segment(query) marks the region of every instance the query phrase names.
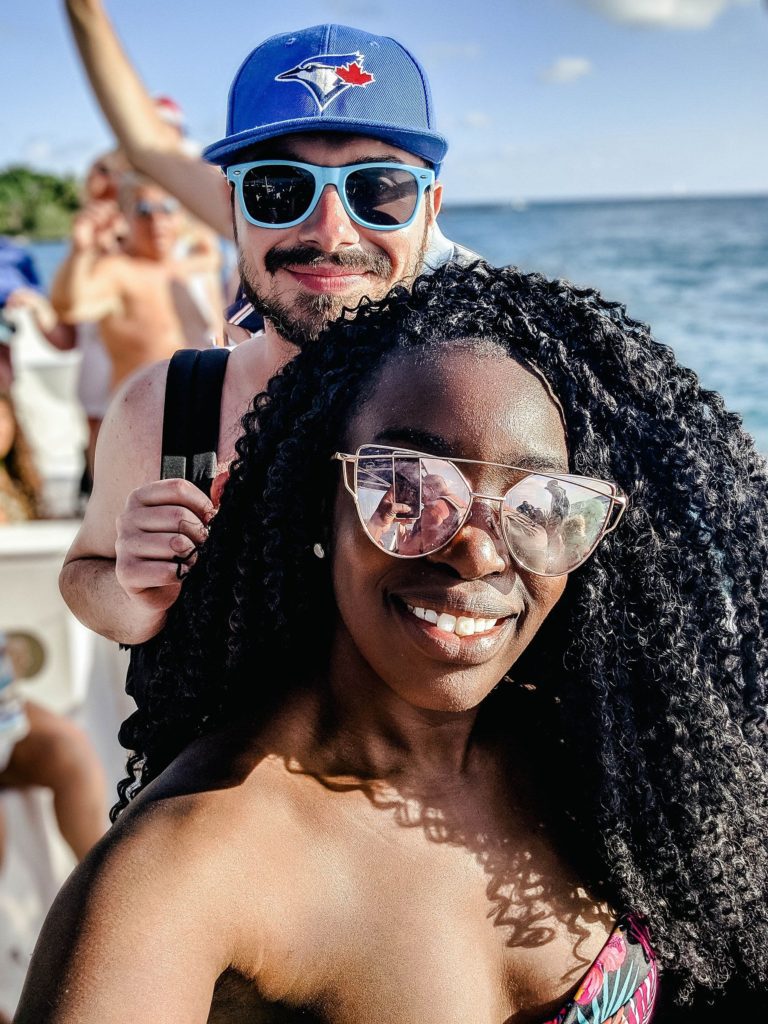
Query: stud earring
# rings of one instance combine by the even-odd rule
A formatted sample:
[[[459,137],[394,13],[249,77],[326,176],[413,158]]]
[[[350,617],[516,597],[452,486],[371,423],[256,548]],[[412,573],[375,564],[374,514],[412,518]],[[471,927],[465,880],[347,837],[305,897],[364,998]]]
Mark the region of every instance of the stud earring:
[[[321,543],[316,542],[313,547],[313,552],[315,556],[319,559],[325,559],[325,551]]]

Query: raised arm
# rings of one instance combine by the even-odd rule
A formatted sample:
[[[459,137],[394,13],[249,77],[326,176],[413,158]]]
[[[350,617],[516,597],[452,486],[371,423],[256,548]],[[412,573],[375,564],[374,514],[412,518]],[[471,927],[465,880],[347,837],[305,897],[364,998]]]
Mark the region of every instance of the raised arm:
[[[98,243],[98,235],[104,221],[112,215],[111,204],[96,202],[90,204],[76,216],[73,226],[71,246],[68,255],[58,269],[51,288],[51,303],[60,320],[67,325],[91,321],[97,322],[119,307],[120,299],[119,286],[113,258],[103,255]]]
[[[186,208],[224,237],[232,238],[232,226],[227,184],[220,172],[200,159],[185,152],[177,133],[159,117],[152,100],[122,47],[100,0],[66,0],[66,11],[89,80],[103,112],[121,146],[134,166],[179,199]]]
[[[130,644],[143,642],[158,633],[180,589],[175,558],[188,556],[206,538],[205,523],[214,510],[209,500],[197,487],[185,480],[158,480],[161,454],[162,421],[167,364],[162,362],[135,376],[113,400],[99,435],[96,454],[93,491],[81,527],[66,558],[59,580],[61,592],[70,609],[86,626],[111,639]]]
[[[74,872],[54,902],[37,944],[16,1016],[15,1024],[135,1024],[136,1020],[169,1024],[206,1024],[216,979],[231,961],[234,944],[231,911],[226,885],[212,875],[210,842],[199,837],[199,830],[175,826],[167,814],[154,809],[117,825]]]

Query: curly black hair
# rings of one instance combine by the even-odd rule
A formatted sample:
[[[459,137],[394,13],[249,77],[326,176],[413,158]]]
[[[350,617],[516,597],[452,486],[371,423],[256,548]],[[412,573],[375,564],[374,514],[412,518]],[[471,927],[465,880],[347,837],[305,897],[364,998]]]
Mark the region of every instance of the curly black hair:
[[[630,496],[623,524],[571,578],[563,597],[514,668],[540,752],[545,750],[560,820],[589,883],[619,907],[630,907],[648,918],[669,991],[683,1004],[741,978],[758,988],[768,982],[766,680],[768,662],[767,467],[735,415],[620,305],[563,282],[479,263],[470,268],[446,267],[338,321],[274,377],[247,414],[220,512],[157,645],[157,663],[144,706],[125,723],[120,740],[133,752],[115,814],[194,738],[279,699],[273,675],[258,666],[280,662],[286,679],[313,671],[328,646],[335,608],[328,565],[312,556],[319,516],[330,517],[339,475],[329,457],[342,443],[346,425],[371,390],[385,361],[401,352],[432,360],[452,345],[476,338],[539,368],[564,406],[572,472],[613,480]]]

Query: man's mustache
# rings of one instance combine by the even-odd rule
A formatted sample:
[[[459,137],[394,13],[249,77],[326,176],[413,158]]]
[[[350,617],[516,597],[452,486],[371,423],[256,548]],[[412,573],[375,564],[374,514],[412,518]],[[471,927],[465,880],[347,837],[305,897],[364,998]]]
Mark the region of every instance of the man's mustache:
[[[323,252],[309,246],[294,246],[289,248],[274,248],[267,253],[264,260],[267,272],[273,275],[282,267],[301,267],[335,266],[357,271],[371,273],[380,277],[390,277],[392,270],[392,262],[384,252],[368,252],[358,249],[342,250],[330,253]]]

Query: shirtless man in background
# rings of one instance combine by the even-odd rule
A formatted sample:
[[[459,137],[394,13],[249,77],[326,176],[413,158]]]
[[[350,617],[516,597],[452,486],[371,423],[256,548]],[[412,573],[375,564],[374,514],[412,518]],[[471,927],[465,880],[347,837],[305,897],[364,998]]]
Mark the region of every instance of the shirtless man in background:
[[[188,346],[201,348],[210,345],[217,326],[217,312],[222,303],[221,295],[209,295],[209,311],[202,310],[189,294],[189,283],[196,274],[205,274],[210,285],[211,260],[219,258],[210,252],[178,256],[178,246],[183,228],[183,218],[178,201],[150,181],[128,171],[121,183],[118,200],[127,224],[122,252],[105,253],[98,242],[106,218],[112,217],[112,207],[98,202],[90,203],[75,219],[70,253],[58,271],[52,287],[52,304],[64,323],[97,322],[113,366],[112,385],[113,390],[139,368],[171,356],[177,349]]]

